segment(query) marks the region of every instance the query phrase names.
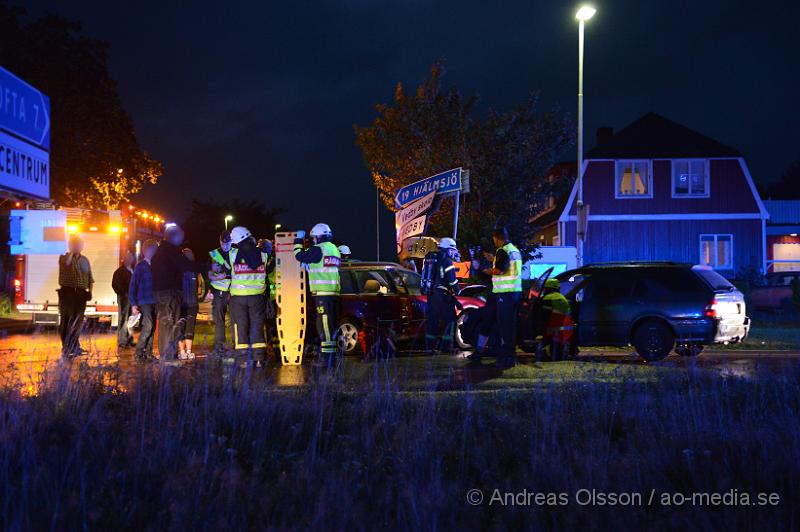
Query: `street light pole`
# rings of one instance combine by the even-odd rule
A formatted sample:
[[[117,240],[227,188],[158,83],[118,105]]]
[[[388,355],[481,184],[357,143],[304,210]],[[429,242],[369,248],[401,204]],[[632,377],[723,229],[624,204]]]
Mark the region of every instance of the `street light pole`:
[[[231,215],[226,215],[224,218],[224,223],[226,232],[228,229],[228,222],[233,220],[233,216]]]
[[[582,266],[584,257],[585,215],[583,197],[583,81],[584,59],[584,37],[585,21],[590,19],[596,13],[596,9],[590,6],[582,6],[575,15],[579,23],[578,34],[578,120],[577,143],[577,193],[576,216],[576,258],[577,266]]]

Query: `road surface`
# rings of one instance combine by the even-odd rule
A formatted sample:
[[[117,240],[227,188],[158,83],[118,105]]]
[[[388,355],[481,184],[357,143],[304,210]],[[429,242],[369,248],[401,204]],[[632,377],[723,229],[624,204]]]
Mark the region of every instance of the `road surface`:
[[[779,371],[800,365],[800,351],[768,351],[710,350],[693,359],[673,355],[657,363],[648,363],[628,350],[590,350],[579,356],[576,362],[590,364],[602,363],[629,366],[642,366],[653,365],[673,367],[687,367],[715,370],[724,375],[746,377],[755,375],[758,370]],[[52,328],[47,329],[15,326],[11,328],[0,329],[0,386],[19,386],[23,393],[35,394],[42,375],[61,364],[59,337]],[[118,384],[120,376],[132,369],[142,366],[133,359],[134,350],[130,348],[121,350],[116,349],[116,335],[108,331],[82,335],[82,345],[90,354],[76,359],[81,367],[98,369],[104,372],[103,379]],[[302,368],[273,366],[267,368],[267,373],[276,385],[297,386],[307,381],[310,369],[305,364]],[[210,335],[202,333],[196,338],[195,350],[199,357],[194,361],[185,363],[190,369],[207,366],[211,359],[204,356],[210,349],[212,342]],[[423,365],[428,358],[417,352],[408,351],[400,353],[398,357],[407,358],[407,365]],[[457,368],[467,363],[455,357],[441,357]],[[534,358],[520,353],[519,359],[521,364],[535,364]],[[352,357],[352,361],[358,363],[359,359]]]

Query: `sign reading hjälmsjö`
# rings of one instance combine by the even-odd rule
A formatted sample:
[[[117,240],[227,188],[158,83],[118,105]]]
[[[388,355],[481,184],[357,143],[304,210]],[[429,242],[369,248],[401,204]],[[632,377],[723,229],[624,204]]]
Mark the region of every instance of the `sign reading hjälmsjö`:
[[[50,199],[50,167],[49,160],[50,138],[50,103],[48,97],[10,72],[0,67],[0,188],[38,198]]]
[[[397,193],[395,197],[395,207],[401,208],[433,191],[440,195],[454,193],[461,191],[462,185],[462,170],[460,167],[427,178],[416,182],[401,188]]]

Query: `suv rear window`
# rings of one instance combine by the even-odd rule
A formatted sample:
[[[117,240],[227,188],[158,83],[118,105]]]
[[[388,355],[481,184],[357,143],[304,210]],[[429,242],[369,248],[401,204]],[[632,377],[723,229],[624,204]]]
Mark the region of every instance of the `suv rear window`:
[[[729,291],[735,288],[730,282],[717,272],[709,268],[703,267],[693,267],[692,270],[698,275],[714,290]]]

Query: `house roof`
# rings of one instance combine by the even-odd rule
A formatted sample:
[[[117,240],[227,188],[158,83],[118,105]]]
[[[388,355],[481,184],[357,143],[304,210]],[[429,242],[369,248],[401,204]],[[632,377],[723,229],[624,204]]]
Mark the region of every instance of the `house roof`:
[[[783,225],[800,224],[800,200],[764,200],[763,202],[766,209],[770,215],[769,223],[773,225]]]
[[[741,152],[678,123],[652,112],[650,112],[614,134],[586,154],[586,159],[611,158],[670,158],[741,157]]]

